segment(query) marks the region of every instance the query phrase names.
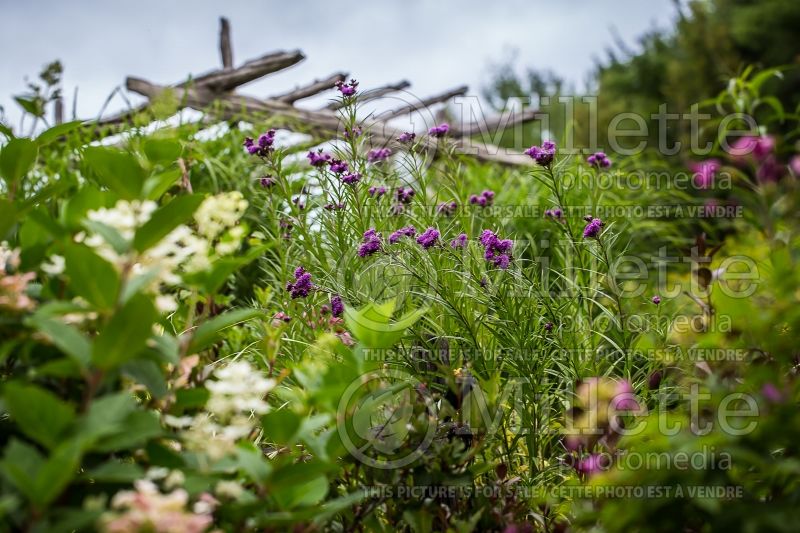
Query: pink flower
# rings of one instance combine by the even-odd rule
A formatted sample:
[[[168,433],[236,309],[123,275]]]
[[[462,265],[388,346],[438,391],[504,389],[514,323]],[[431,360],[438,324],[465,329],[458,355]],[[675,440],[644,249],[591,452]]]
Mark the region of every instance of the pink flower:
[[[744,136],[736,140],[730,147],[729,153],[735,160],[742,160],[751,154],[756,161],[762,161],[772,154],[775,146],[775,139],[771,136]]]
[[[707,189],[712,187],[717,173],[721,167],[721,162],[717,159],[709,159],[705,161],[690,163],[689,168],[694,174],[693,181],[696,186],[701,189]]]

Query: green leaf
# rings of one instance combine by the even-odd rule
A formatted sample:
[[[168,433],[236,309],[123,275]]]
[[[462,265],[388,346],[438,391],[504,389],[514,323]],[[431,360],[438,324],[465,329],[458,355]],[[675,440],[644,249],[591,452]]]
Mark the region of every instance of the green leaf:
[[[111,460],[86,472],[83,477],[93,482],[122,483],[131,483],[144,477],[144,471],[141,467],[134,463],[123,463],[115,460]]]
[[[136,409],[136,401],[130,393],[126,392],[111,394],[95,399],[90,405],[88,412],[81,420],[79,434],[87,446],[91,446],[97,439],[111,435],[121,431],[126,431],[124,424],[125,419]]]
[[[149,138],[144,141],[143,146],[145,154],[149,160],[155,163],[171,163],[175,161],[180,157],[182,150],[182,145],[178,140],[166,138],[161,139],[157,138]]]
[[[262,426],[264,430],[264,437],[268,442],[272,442],[283,445],[289,445],[293,444],[301,424],[301,417],[289,409],[284,407],[284,409],[276,410],[269,413],[262,417]]]
[[[13,138],[5,145],[0,152],[0,173],[7,183],[10,190],[14,189],[18,181],[28,173],[33,167],[37,158],[38,150],[36,143],[29,139],[25,138]]]
[[[42,132],[36,139],[36,141],[39,146],[43,146],[57,140],[61,137],[66,136],[70,133],[80,128],[85,123],[81,120],[77,120],[56,125]]]
[[[205,292],[213,294],[218,292],[229,276],[254,260],[263,255],[264,252],[272,246],[270,243],[252,248],[244,255],[237,257],[227,257],[215,260],[209,270],[203,272],[198,276],[194,278],[190,277],[185,278],[190,282],[199,282]]]
[[[99,235],[114,249],[116,253],[122,255],[128,252],[130,245],[115,228],[97,221],[85,220],[82,224],[90,231]]]
[[[36,498],[37,489],[35,481],[36,477],[44,463],[44,458],[34,447],[13,437],[6,447],[3,459],[0,467],[8,480],[31,501]]]
[[[237,445],[236,452],[236,457],[239,468],[245,473],[255,482],[261,484],[265,483],[268,479],[272,471],[272,467],[263,454],[252,442],[242,442]]]
[[[238,309],[217,316],[201,324],[191,335],[191,340],[189,345],[188,354],[196,353],[217,342],[222,337],[221,331],[236,324],[258,317],[263,316],[262,311],[255,309]]]
[[[14,96],[14,99],[21,108],[26,112],[38,118],[42,118],[45,112],[44,110],[43,99],[40,97],[36,97]]]
[[[427,312],[427,307],[412,310],[393,323],[390,323],[391,315],[395,307],[395,302],[393,299],[381,304],[370,303],[358,310],[345,305],[345,321],[348,328],[357,339],[368,348],[377,349],[388,349],[402,338],[406,330]]]
[[[77,363],[83,368],[87,366],[90,360],[91,354],[91,342],[85,335],[76,328],[67,324],[60,320],[46,317],[41,315],[38,312],[28,319],[28,325],[49,337],[52,343]]]
[[[204,406],[210,397],[210,391],[204,387],[196,387],[198,388],[179,389],[175,392],[176,398],[174,406],[175,409],[180,412],[187,409],[200,408]]]
[[[9,232],[17,222],[17,211],[15,205],[10,201],[4,198],[0,198],[0,240],[4,240]]]
[[[100,183],[118,194],[123,198],[130,200],[139,198],[145,179],[145,172],[135,157],[127,152],[105,147],[94,146],[86,148],[84,152],[84,160],[93,171]]]
[[[161,398],[166,395],[168,391],[166,382],[163,371],[154,361],[146,359],[139,359],[125,363],[122,367],[122,373],[132,379],[145,386],[155,398]]]
[[[95,340],[92,353],[92,362],[101,369],[111,369],[137,356],[144,347],[152,329],[152,325],[158,317],[157,312],[149,298],[141,294],[134,296],[118,311],[114,314],[109,322],[101,331]]]
[[[144,445],[149,440],[161,436],[163,432],[159,415],[153,411],[134,411],[123,422],[123,430],[112,436],[106,437],[97,443],[93,449],[100,452],[112,452],[134,448]]]
[[[137,230],[133,244],[136,251],[143,252],[156,244],[179,225],[189,219],[203,200],[203,195],[187,195],[178,197],[154,212],[149,221]]]
[[[64,225],[76,228],[81,225],[88,211],[110,206],[115,199],[110,193],[102,191],[92,185],[86,185],[70,198],[65,203],[60,217]]]
[[[71,281],[70,287],[80,296],[89,302],[102,309],[111,309],[116,302],[120,286],[119,276],[114,266],[99,256],[87,246],[76,244],[70,244],[64,247],[65,267],[65,272]]]
[[[143,188],[143,192],[147,199],[153,200],[157,200],[178,182],[182,175],[180,168],[171,168],[163,172],[153,175],[146,180]]]
[[[4,389],[4,399],[9,412],[21,430],[29,437],[49,448],[53,448],[59,441],[59,437],[72,423],[75,418],[74,408],[47,390],[31,385],[26,385],[15,382],[8,382]]]
[[[77,474],[81,457],[81,449],[78,441],[72,440],[60,445],[41,468],[36,478],[37,496],[35,501],[42,506],[46,506],[54,500]]]

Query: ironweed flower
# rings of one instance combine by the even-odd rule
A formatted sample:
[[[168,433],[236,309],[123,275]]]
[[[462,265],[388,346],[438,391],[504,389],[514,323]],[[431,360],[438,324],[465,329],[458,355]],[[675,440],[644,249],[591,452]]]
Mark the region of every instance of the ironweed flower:
[[[381,234],[377,232],[374,228],[371,228],[365,232],[363,236],[363,240],[358,250],[358,255],[363,258],[371,255],[377,252],[381,249]]]
[[[348,185],[354,185],[360,181],[362,177],[360,173],[350,173],[342,176],[341,178],[342,182]]]
[[[556,151],[556,146],[554,142],[550,141],[544,141],[541,146],[532,146],[523,153],[528,154],[539,166],[549,166],[553,161]]]
[[[438,138],[444,137],[449,131],[450,127],[448,123],[443,123],[436,126],[430,128],[428,132],[430,136]]]
[[[359,82],[352,78],[348,84],[342,81],[336,81],[335,86],[340,92],[343,96],[348,97],[355,95]]]
[[[598,168],[606,168],[610,167],[612,163],[605,153],[601,151],[599,151],[587,157],[587,163],[591,166]]]
[[[400,187],[396,189],[396,197],[399,202],[403,204],[407,204],[411,202],[412,199],[416,192],[411,188]]]
[[[307,155],[309,162],[312,166],[318,167],[323,166],[328,163],[331,159],[331,155],[323,152],[321,149],[317,151],[309,151]]]
[[[485,260],[504,270],[508,268],[512,258],[510,253],[513,246],[513,241],[509,239],[499,239],[495,233],[488,229],[483,231],[479,241],[485,248],[484,256]]]
[[[362,127],[356,126],[352,128],[346,128],[344,132],[344,137],[347,139],[353,138],[353,139],[357,138],[361,136],[363,132]]]
[[[384,195],[385,195],[387,191],[385,187],[381,186],[371,186],[368,190],[369,195],[378,199]]]
[[[651,300],[653,304],[658,305],[661,303],[661,299],[660,296],[656,295],[654,296],[653,296]]]
[[[483,207],[492,206],[495,195],[493,191],[487,189],[483,191],[478,195],[472,194],[469,199],[469,203],[473,205],[477,205]]]
[[[454,200],[450,202],[446,202],[442,203],[437,206],[437,214],[443,216],[452,216],[456,211],[459,205]]]
[[[408,226],[399,229],[393,232],[389,237],[389,243],[394,244],[400,241],[404,237],[414,237],[416,234],[416,230],[414,226]]]
[[[265,188],[271,188],[276,185],[277,181],[274,178],[270,176],[263,176],[265,177],[260,178],[260,185]]]
[[[273,147],[276,130],[271,129],[260,135],[256,141],[249,137],[246,137],[243,143],[248,152],[252,155],[257,155],[261,157],[266,157],[273,149]]]
[[[315,288],[311,280],[312,278],[311,274],[306,271],[303,267],[297,267],[294,272],[295,282],[287,282],[286,289],[290,294],[292,299],[303,298],[308,296],[311,290]]]
[[[331,159],[329,163],[330,165],[330,169],[332,172],[340,174],[348,171],[348,164],[340,159]]]
[[[381,162],[387,159],[392,153],[391,149],[387,148],[382,148],[378,149],[373,149],[368,152],[367,157],[367,161],[370,163],[376,163]]]
[[[417,243],[421,245],[424,249],[428,249],[434,246],[438,241],[440,234],[438,230],[432,227],[429,227],[417,239]]]
[[[456,238],[451,241],[450,246],[454,249],[463,248],[467,246],[468,236],[464,233],[460,233]]]
[[[333,317],[339,317],[343,314],[344,310],[344,305],[342,300],[339,295],[334,295],[330,301],[331,312]]]
[[[597,238],[601,231],[604,224],[599,218],[593,218],[587,225],[584,229],[583,234],[583,238]]]
[[[398,141],[402,143],[409,143],[413,142],[416,136],[416,134],[412,132],[404,132],[398,137],[397,138]]]

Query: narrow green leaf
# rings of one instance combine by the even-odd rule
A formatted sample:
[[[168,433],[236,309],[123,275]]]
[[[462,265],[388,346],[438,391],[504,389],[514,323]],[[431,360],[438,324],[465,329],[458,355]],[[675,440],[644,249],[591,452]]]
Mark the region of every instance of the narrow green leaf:
[[[56,125],[42,132],[36,139],[36,141],[39,146],[43,146],[57,140],[61,137],[66,136],[70,133],[80,128],[85,123],[81,120],[77,120]]]
[[[188,353],[191,354],[199,352],[218,341],[221,337],[221,331],[231,326],[264,315],[259,309],[238,309],[217,316],[200,325],[193,333],[190,341]]]

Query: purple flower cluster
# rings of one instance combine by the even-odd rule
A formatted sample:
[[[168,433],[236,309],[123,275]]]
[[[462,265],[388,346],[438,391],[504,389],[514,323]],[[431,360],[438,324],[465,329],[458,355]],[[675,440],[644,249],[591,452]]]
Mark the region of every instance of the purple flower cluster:
[[[341,298],[339,295],[335,295],[330,299],[330,304],[333,317],[339,317],[343,314],[344,310],[344,306]]]
[[[395,244],[400,241],[404,237],[414,237],[416,234],[416,230],[414,226],[408,226],[399,229],[393,232],[389,237],[389,244]]]
[[[365,232],[363,236],[363,240],[358,250],[358,255],[363,258],[371,255],[377,252],[381,249],[381,234],[377,232],[374,228],[371,228]]]
[[[392,153],[391,149],[387,148],[381,148],[379,149],[373,149],[368,152],[367,157],[367,161],[370,163],[377,163],[386,160]]]
[[[276,185],[278,183],[277,182],[273,177],[269,176],[263,176],[260,180],[260,185],[265,188],[270,188]]]
[[[599,151],[587,157],[587,164],[594,167],[599,168],[606,168],[610,167],[612,163],[605,153],[601,151]]]
[[[443,216],[450,216],[454,215],[457,210],[458,206],[457,201],[452,201],[450,202],[446,202],[442,203],[437,206],[437,214]]]
[[[651,300],[653,304],[658,305],[661,303],[661,299],[660,296],[656,295],[654,296],[653,296]]]
[[[293,299],[307,297],[311,291],[315,288],[311,280],[311,274],[306,271],[303,267],[297,267],[294,272],[295,282],[287,282],[286,289],[290,294]]]
[[[268,131],[260,135],[256,141],[249,137],[246,137],[243,144],[250,155],[257,155],[261,157],[266,157],[273,149],[274,140],[276,131],[273,128]]]
[[[563,213],[562,209],[558,208],[555,208],[551,210],[549,209],[544,211],[544,216],[548,218],[553,218],[551,219],[559,220],[563,219]]]
[[[323,152],[321,149],[317,151],[309,151],[307,155],[309,162],[312,166],[318,167],[326,165],[331,159],[331,155]]]
[[[480,242],[485,248],[484,258],[498,267],[502,269],[508,269],[511,259],[511,250],[513,246],[513,241],[509,239],[499,239],[495,233],[488,229],[484,230],[480,238]]]
[[[347,140],[351,138],[355,139],[361,136],[363,132],[362,128],[358,126],[354,126],[353,128],[346,128],[344,132],[344,136]]]
[[[494,200],[495,194],[493,191],[487,189],[481,192],[480,195],[471,195],[469,199],[469,203],[473,205],[477,205],[481,207],[486,207],[492,205]]]
[[[412,132],[403,132],[397,139],[399,142],[404,143],[409,143],[413,142],[416,136],[416,134]]]
[[[467,244],[468,238],[465,233],[460,233],[456,238],[451,241],[450,245],[453,249],[464,248]]]
[[[348,97],[355,95],[357,88],[359,82],[352,78],[348,84],[342,81],[336,81],[335,86],[340,92],[343,96]]]
[[[445,136],[449,131],[450,127],[447,123],[443,123],[436,126],[430,128],[428,132],[430,136],[439,138]]]
[[[601,219],[597,218],[593,218],[587,225],[584,229],[583,234],[583,238],[597,238],[601,231],[604,224]]]
[[[410,203],[412,199],[416,192],[411,188],[400,187],[396,189],[396,199],[402,204],[406,204]]]
[[[717,159],[712,158],[701,162],[690,163],[689,167],[693,174],[693,182],[699,189],[707,189],[712,187],[717,173],[721,167],[721,162]]]
[[[342,176],[341,178],[342,182],[348,185],[354,185],[360,181],[362,177],[360,173],[350,173]]]
[[[368,190],[368,194],[378,199],[382,196],[386,194],[387,191],[385,187],[381,186],[371,186]]]
[[[343,203],[338,203],[336,204],[332,203],[328,203],[323,206],[324,209],[331,211],[337,210],[341,210],[345,208],[345,204]]]
[[[438,241],[440,234],[438,230],[432,227],[428,227],[417,239],[417,243],[421,245],[423,248],[428,249],[434,246]]]
[[[553,161],[556,151],[556,146],[554,142],[550,141],[544,141],[541,146],[532,146],[527,150],[524,153],[530,156],[535,162],[541,166],[549,166]]]
[[[348,164],[340,159],[330,159],[330,170],[335,173],[340,174],[348,171]]]

